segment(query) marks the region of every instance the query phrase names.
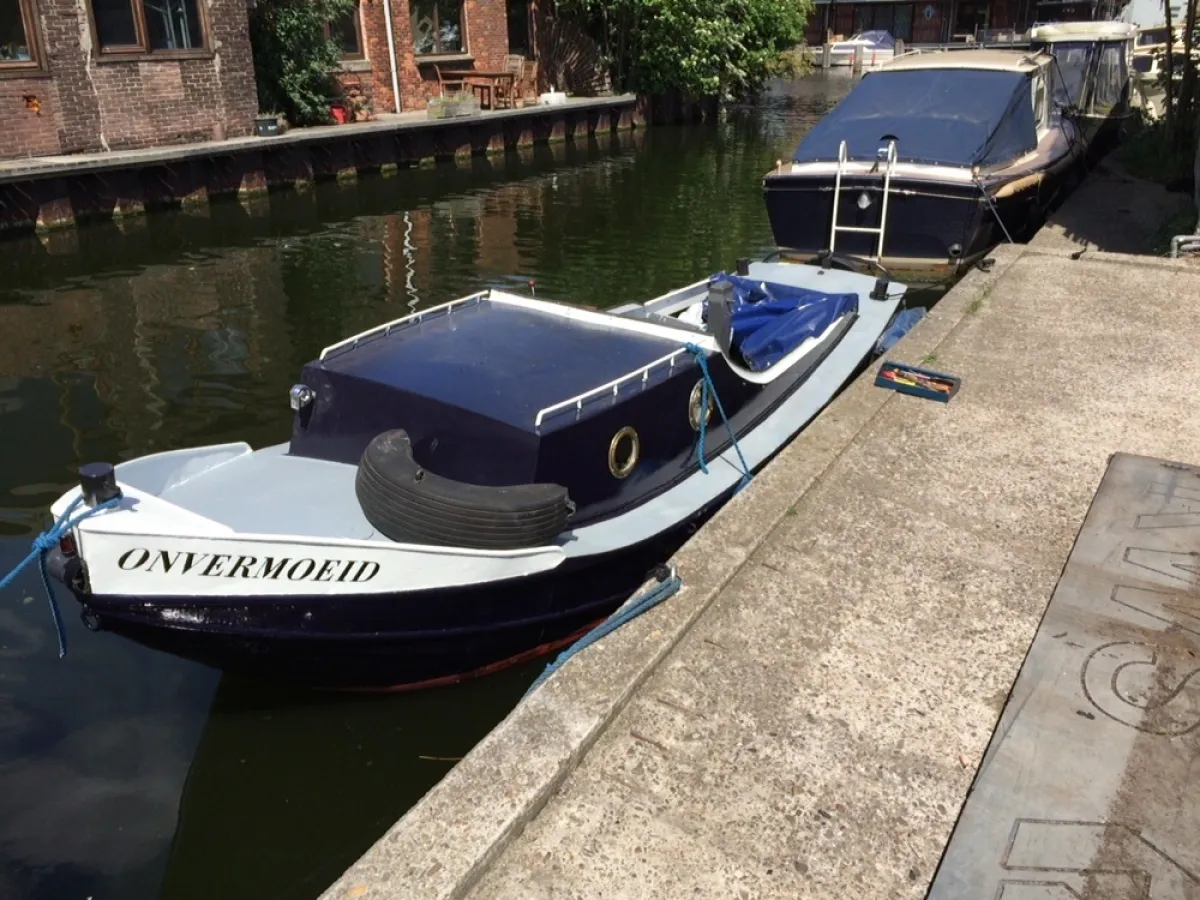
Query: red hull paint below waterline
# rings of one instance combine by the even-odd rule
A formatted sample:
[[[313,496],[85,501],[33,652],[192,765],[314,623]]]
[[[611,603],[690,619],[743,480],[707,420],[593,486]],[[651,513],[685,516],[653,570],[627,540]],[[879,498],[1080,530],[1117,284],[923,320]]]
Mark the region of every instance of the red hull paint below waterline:
[[[507,669],[548,656],[573,644],[605,621],[605,617],[590,623],[567,637],[546,643],[503,660],[464,673],[440,677],[418,682],[377,688],[355,687],[336,689],[344,692],[367,693],[402,693],[433,688],[453,686],[461,683],[495,674]]]

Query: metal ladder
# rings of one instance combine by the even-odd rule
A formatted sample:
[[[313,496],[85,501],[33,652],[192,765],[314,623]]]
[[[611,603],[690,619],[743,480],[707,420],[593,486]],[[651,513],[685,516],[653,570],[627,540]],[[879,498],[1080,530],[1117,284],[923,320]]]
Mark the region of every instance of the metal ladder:
[[[844,140],[839,144],[838,163],[835,180],[829,248],[831,252],[836,251],[836,240],[838,232],[852,232],[878,235],[876,253],[871,259],[876,262],[882,260],[886,228],[891,181],[896,160],[896,147],[894,139],[888,142],[886,154],[886,168],[884,173],[883,198],[880,216],[880,226],[876,228],[838,225],[838,220],[843,173],[847,159],[847,146]]]

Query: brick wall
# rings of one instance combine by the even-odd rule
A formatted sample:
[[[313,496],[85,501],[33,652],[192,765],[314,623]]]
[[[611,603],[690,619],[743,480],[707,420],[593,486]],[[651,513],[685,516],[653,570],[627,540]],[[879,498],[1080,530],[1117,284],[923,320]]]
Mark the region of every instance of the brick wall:
[[[473,59],[442,62],[443,67],[496,71],[503,68],[504,57],[508,52],[507,11],[506,0],[464,0],[465,53]],[[380,0],[362,0],[361,21],[366,54],[370,67],[367,72],[349,71],[342,76],[343,85],[359,84],[370,97],[376,114],[395,112],[391,80],[384,3]],[[419,63],[414,51],[410,9],[407,0],[392,0],[393,24],[402,112],[424,109],[429,101],[440,93],[433,65]]]
[[[228,137],[249,134],[257,106],[245,0],[206,0],[209,52],[199,58],[167,60],[148,54],[134,60],[101,60],[93,44],[85,0],[36,0],[41,30],[46,72],[37,77],[0,78],[0,114],[7,126],[0,128],[0,159],[34,155],[125,149],[212,139],[214,125],[222,125]],[[40,115],[26,108],[25,95],[35,96],[40,102]]]

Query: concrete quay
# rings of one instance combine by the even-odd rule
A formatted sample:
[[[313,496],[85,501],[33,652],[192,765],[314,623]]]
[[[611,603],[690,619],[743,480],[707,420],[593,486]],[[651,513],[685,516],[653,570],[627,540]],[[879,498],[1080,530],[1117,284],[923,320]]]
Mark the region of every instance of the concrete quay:
[[[553,898],[917,898],[928,893],[998,722],[1112,454],[1122,452],[1200,463],[1200,412],[1188,389],[1200,382],[1200,269],[1186,261],[1105,252],[1113,232],[1126,239],[1131,225],[1112,211],[1090,225],[1070,212],[1028,245],[999,247],[990,271],[972,270],[889,356],[961,376],[962,390],[946,405],[875,388],[873,365],[676,555],[683,591],[573,659],[516,709],[324,895],[324,900],[549,900]],[[1192,819],[1190,844],[1173,848],[1181,871],[1200,873],[1200,845]],[[993,900],[994,884],[945,889],[942,896]],[[1191,896],[1198,885],[1179,880],[1146,897]],[[1045,883],[1020,897],[1076,897],[1082,894]],[[1058,739],[1048,731],[1037,752],[1049,759]]]
[[[565,140],[598,140],[645,124],[646,118],[634,94],[570,99],[560,105],[484,111],[474,115],[432,120],[423,112],[379,116],[370,122],[300,128],[270,137],[242,137],[175,146],[0,161],[0,236],[50,231],[91,221],[119,219],[155,211],[201,207],[220,197],[248,198],[283,189],[305,191],[318,181],[351,182],[368,173],[393,175],[401,169],[433,161],[494,153]]]

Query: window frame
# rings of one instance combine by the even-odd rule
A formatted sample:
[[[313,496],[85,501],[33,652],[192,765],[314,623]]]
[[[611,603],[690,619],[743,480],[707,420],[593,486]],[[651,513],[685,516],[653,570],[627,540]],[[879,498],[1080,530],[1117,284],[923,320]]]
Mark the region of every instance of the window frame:
[[[362,20],[362,0],[354,0],[354,8],[353,21],[359,49],[357,53],[353,54],[342,53],[340,59],[344,62],[352,62],[363,61],[367,60],[365,38]],[[324,33],[327,40],[334,40],[332,27],[330,22],[326,22],[324,26]]]
[[[132,10],[136,44],[114,45],[106,48],[100,42],[93,0],[85,0],[91,38],[96,51],[95,61],[99,63],[156,60],[211,58],[215,55],[211,45],[211,29],[205,0],[197,0],[196,5],[202,43],[201,47],[156,50],[150,47],[145,15],[144,0],[125,0]]]
[[[40,23],[35,0],[17,0],[18,7],[31,60],[0,60],[0,79],[10,78],[34,77],[47,74],[46,56],[42,42]]]
[[[413,9],[415,0],[409,0],[410,24],[411,35],[414,58],[418,65],[437,61],[441,59],[460,59],[471,55],[467,26],[466,0],[454,0],[459,6],[460,50],[450,50],[436,49],[432,51],[423,52],[417,51],[415,42],[416,34],[411,22]],[[434,4],[435,15],[438,11],[438,0],[428,0]],[[435,32],[440,27],[440,19],[436,19],[435,24]]]
[[[1045,70],[1034,73],[1032,80],[1032,95],[1031,102],[1033,107],[1035,120],[1035,130],[1039,141],[1050,131],[1050,119],[1049,110],[1051,89]]]

